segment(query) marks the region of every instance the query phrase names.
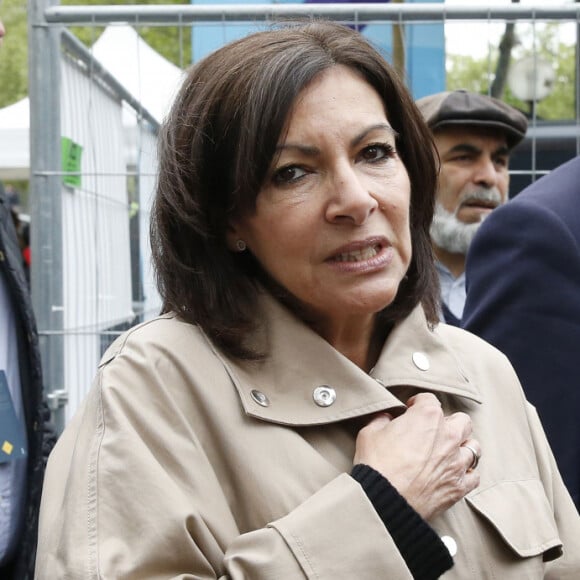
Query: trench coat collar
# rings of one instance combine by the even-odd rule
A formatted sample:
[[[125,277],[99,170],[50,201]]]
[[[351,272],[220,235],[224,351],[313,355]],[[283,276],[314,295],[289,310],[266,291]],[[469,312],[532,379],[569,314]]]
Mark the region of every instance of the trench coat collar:
[[[256,345],[267,344],[269,355],[265,360],[249,362],[227,359],[218,352],[238,392],[246,414],[270,422],[297,426],[318,425],[354,418],[381,411],[388,411],[396,415],[404,411],[405,404],[388,390],[393,387],[410,386],[438,393],[446,393],[481,402],[478,388],[471,383],[452,350],[438,330],[429,328],[422,307],[418,307],[392,330],[372,371],[367,374],[339,352],[267,293],[261,299],[263,325],[252,341]],[[336,399],[328,405],[334,394]]]

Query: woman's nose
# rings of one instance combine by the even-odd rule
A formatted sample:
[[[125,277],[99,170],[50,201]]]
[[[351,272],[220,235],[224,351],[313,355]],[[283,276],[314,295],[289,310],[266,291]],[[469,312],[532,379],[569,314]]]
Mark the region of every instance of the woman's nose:
[[[350,167],[343,169],[330,181],[329,187],[331,188],[329,201],[326,212],[327,220],[331,222],[350,222],[356,225],[361,225],[365,223],[368,218],[378,207],[378,202],[359,175],[354,167]]]

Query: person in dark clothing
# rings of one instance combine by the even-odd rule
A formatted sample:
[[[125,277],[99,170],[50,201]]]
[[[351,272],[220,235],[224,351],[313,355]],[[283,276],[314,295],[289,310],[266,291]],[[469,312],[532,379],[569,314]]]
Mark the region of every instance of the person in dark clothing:
[[[0,556],[0,579],[5,580],[28,580],[33,578],[35,558],[39,506],[44,470],[49,453],[56,440],[55,432],[48,421],[49,411],[43,399],[43,389],[37,331],[26,277],[24,272],[22,251],[15,226],[12,202],[8,200],[2,183],[0,182]],[[0,47],[5,33],[5,28],[0,20]]]
[[[562,475],[576,506],[580,509],[580,423],[577,418],[580,407],[580,387],[578,383],[576,366],[580,342],[580,157],[576,157],[534,183],[505,205],[499,208],[483,223],[472,244],[466,261],[467,295],[462,326],[491,343],[506,354],[515,368],[530,402],[536,406]]]
[[[45,464],[56,439],[55,431],[49,421],[49,410],[44,401],[38,336],[26,277],[23,266],[22,252],[15,228],[11,209],[0,182],[0,394],[2,402],[0,413],[0,576],[3,580],[27,580],[33,578],[35,560],[38,514]]]

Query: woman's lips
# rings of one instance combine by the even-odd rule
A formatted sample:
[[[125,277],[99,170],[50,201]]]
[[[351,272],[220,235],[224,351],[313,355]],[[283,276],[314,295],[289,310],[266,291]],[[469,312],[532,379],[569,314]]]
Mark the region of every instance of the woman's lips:
[[[369,272],[381,269],[388,265],[392,260],[394,254],[394,250],[386,238],[380,237],[374,237],[363,241],[355,242],[348,244],[337,249],[325,262],[343,271],[356,272]]]
[[[379,243],[375,245],[366,247],[358,250],[354,250],[346,252],[341,253],[330,258],[330,261],[335,262],[358,262],[371,259],[379,253],[382,247]]]

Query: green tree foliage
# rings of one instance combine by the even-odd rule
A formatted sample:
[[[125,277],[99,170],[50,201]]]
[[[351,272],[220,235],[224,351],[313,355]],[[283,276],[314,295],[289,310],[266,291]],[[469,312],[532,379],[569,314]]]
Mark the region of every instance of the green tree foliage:
[[[487,94],[493,77],[493,72],[496,63],[496,59],[477,59],[471,56],[465,55],[448,55],[446,61],[446,84],[447,90],[465,89],[474,92]]]
[[[0,53],[0,107],[5,107],[25,97],[28,93],[28,45],[27,0],[2,0],[0,17],[6,28],[6,35]],[[189,26],[181,27],[148,26],[136,28],[145,41],[166,58],[177,65],[183,67],[189,64],[191,57],[191,34]],[[61,4],[78,5],[155,4],[181,4],[183,0],[142,0],[132,2],[121,0],[63,0]],[[104,27],[73,27],[70,31],[89,47],[98,39]]]
[[[512,51],[512,61],[533,53],[534,45],[539,56],[553,63],[556,71],[556,84],[551,94],[537,106],[537,115],[546,119],[571,119],[575,117],[574,90],[577,81],[575,67],[575,47],[560,40],[558,33],[558,24],[554,23],[543,27],[537,32],[529,25],[518,25],[517,32],[520,42]],[[0,54],[0,107],[12,104],[28,94],[27,0],[2,0],[1,17],[7,31]],[[447,59],[447,85],[448,89],[463,88],[488,94],[497,64],[498,48],[492,50],[488,58],[478,59],[464,55],[449,55]],[[189,64],[191,57],[191,36],[190,27],[143,26],[137,28],[140,35],[156,50],[176,65],[184,67]],[[181,0],[62,0],[62,4],[104,5],[127,4],[181,4]],[[103,27],[73,27],[72,31],[86,46],[91,46],[102,33]],[[507,88],[504,96],[505,100],[526,111],[529,105],[516,100]]]
[[[561,41],[558,32],[558,24],[550,23],[545,28],[533,33],[531,27],[527,25],[527,31],[521,33],[522,39],[525,37],[530,40],[530,44],[535,46],[538,57],[552,64],[555,72],[555,83],[552,92],[537,105],[537,114],[539,118],[554,120],[575,118],[575,88],[577,81],[575,46]],[[514,51],[513,58],[517,59],[534,54],[534,47],[522,42]],[[515,99],[508,89],[506,93],[506,100],[525,110],[527,104]]]
[[[575,93],[574,88],[577,82],[575,66],[575,46],[562,41],[559,35],[558,24],[552,23],[534,32],[530,26],[523,27],[518,33],[521,42],[512,50],[512,62],[535,53],[538,57],[551,63],[555,70],[556,82],[550,95],[538,103],[536,110],[538,118],[549,120],[567,120],[575,118]],[[448,55],[447,60],[447,89],[452,90],[462,88],[481,93],[488,93],[496,68],[498,52],[495,48],[487,58],[479,59],[463,55]],[[502,99],[525,112],[529,112],[529,104],[516,99],[507,87]]]
[[[178,27],[170,26],[140,26],[135,29],[151,47],[173,63],[183,68],[191,62],[191,31],[189,26]],[[61,0],[61,5],[120,5],[137,4],[141,5],[156,4],[184,4],[184,0],[106,0]],[[71,31],[87,46],[91,46],[98,38],[103,31],[103,27],[72,27]]]
[[[6,30],[6,34],[0,52],[0,108],[9,105],[25,97],[28,91],[28,76],[27,19],[26,0],[2,0],[0,16]]]

